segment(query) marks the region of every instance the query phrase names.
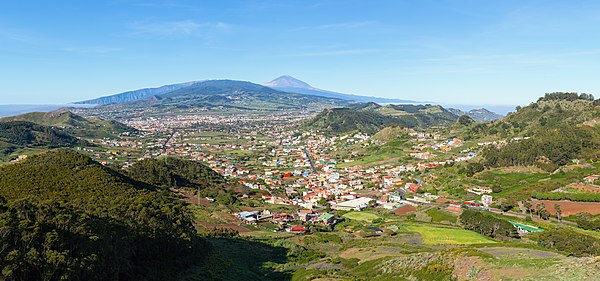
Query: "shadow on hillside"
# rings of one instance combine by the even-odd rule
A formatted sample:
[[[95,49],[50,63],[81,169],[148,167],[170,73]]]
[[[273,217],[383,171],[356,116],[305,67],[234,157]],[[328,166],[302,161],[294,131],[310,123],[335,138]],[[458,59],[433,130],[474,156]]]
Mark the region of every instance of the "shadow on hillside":
[[[286,263],[288,248],[272,246],[261,242],[243,239],[213,238],[206,239],[212,247],[211,253],[188,277],[183,279],[187,281],[208,280],[291,280],[291,272],[280,272],[276,271],[268,265]]]

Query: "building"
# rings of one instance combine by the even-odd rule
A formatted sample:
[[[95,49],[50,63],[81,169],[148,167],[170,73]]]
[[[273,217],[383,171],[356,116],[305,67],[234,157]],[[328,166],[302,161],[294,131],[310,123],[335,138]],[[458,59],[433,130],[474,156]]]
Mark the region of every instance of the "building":
[[[306,233],[307,230],[305,226],[301,225],[294,225],[296,226],[292,226],[289,230],[289,232],[300,233]]]
[[[590,175],[592,176],[588,176],[584,178],[584,181],[588,183],[593,183],[599,179],[600,177],[600,175]]]
[[[482,195],[481,200],[481,202],[485,208],[489,208],[493,201],[493,197],[490,195]]]
[[[324,224],[330,224],[334,222],[334,216],[331,214],[325,213],[321,215],[317,218]]]
[[[510,222],[517,230],[520,235],[524,235],[533,232],[542,232],[543,230],[543,229],[536,227],[519,223],[514,222],[510,221]]]
[[[332,209],[339,210],[354,210],[359,211],[369,206],[369,203],[375,200],[367,197],[360,197],[360,198],[332,204]]]

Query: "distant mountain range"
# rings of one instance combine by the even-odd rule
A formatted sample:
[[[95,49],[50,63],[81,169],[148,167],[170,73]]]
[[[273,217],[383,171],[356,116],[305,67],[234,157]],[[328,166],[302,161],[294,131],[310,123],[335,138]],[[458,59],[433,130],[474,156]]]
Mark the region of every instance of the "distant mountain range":
[[[313,87],[305,82],[288,75],[284,75],[262,85],[286,92],[304,94],[325,97],[334,98],[351,101],[360,102],[392,103],[420,103],[415,101],[399,99],[394,99],[377,97],[363,96],[350,94],[346,94],[324,90]]]
[[[288,75],[284,75],[261,85],[245,81],[225,80],[203,80],[167,85],[155,88],[146,88],[79,102],[75,103],[81,105],[96,105],[121,104],[135,106],[147,106],[151,103],[155,108],[160,105],[171,106],[178,108],[200,107],[213,108],[223,108],[245,110],[256,110],[261,109],[274,110],[290,108],[306,108],[317,103],[326,107],[337,106],[344,106],[354,102],[363,103],[396,104],[423,104],[425,103],[409,100],[364,96],[334,92],[316,88],[305,82]],[[457,109],[452,111],[457,115],[467,115],[478,121],[488,121],[500,119],[501,116],[486,109],[475,109],[464,112]],[[465,105],[458,108],[465,110]]]
[[[255,93],[261,92],[269,94],[275,94],[286,93],[306,95],[327,98],[358,102],[397,103],[417,103],[414,101],[408,100],[361,96],[357,95],[345,94],[324,90],[313,87],[307,83],[287,75],[284,75],[270,82],[260,85],[249,82],[229,80],[205,80],[188,82],[162,86],[155,88],[146,88],[117,94],[79,102],[75,104],[95,104],[100,105],[125,103],[146,100],[168,96],[173,96],[185,94],[224,94],[228,91],[233,94],[251,91]]]
[[[285,92],[250,82],[230,80],[206,80],[165,86],[158,88],[145,89],[137,91],[133,91],[93,100],[81,102],[87,104],[95,103],[105,105],[112,105],[143,108],[148,107],[171,112],[184,111],[196,108],[202,108],[208,110],[239,111],[267,111],[290,110],[308,110],[319,111],[325,108],[347,105],[348,101],[333,98]]]
[[[142,100],[148,99],[154,96],[165,94],[190,86],[201,81],[192,81],[194,82],[189,82],[167,85],[155,88],[146,88],[138,90],[130,91],[118,94],[102,97],[95,99],[78,102],[75,104],[94,104],[103,105],[108,104],[123,103]]]
[[[467,111],[466,112],[459,109],[451,108],[447,108],[448,111],[458,116],[465,115],[466,115],[472,118],[473,120],[478,121],[487,122],[501,119],[503,116],[490,111],[484,108],[478,109],[474,109]]]

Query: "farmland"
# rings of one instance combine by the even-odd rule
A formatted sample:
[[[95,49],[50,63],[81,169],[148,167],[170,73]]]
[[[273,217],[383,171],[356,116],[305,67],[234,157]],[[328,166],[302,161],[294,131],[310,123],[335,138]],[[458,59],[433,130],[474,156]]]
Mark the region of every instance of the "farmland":
[[[544,200],[539,200],[535,199],[531,201],[535,204],[542,203],[546,206],[545,207],[551,214],[555,214],[556,212],[555,204],[559,205],[562,211],[563,216],[569,216],[574,215],[580,212],[586,212],[592,214],[600,214],[600,202],[580,202],[566,201]]]
[[[354,212],[350,212],[343,215],[344,218],[361,221],[370,222],[379,218],[381,218],[377,215],[372,213],[366,212],[360,212],[352,211]]]
[[[407,225],[405,228],[410,231],[418,232],[422,237],[425,244],[432,245],[464,245],[475,244],[496,243],[496,242],[483,236],[473,232],[461,229],[449,228],[436,227],[425,225]]]

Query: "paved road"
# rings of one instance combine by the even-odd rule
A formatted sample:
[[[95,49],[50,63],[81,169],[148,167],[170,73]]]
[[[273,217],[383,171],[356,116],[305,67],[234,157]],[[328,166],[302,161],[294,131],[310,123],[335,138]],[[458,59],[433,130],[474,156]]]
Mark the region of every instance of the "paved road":
[[[305,148],[303,151],[306,155],[306,156],[308,159],[312,169],[314,173],[317,173],[317,171],[313,161],[309,153]]]

